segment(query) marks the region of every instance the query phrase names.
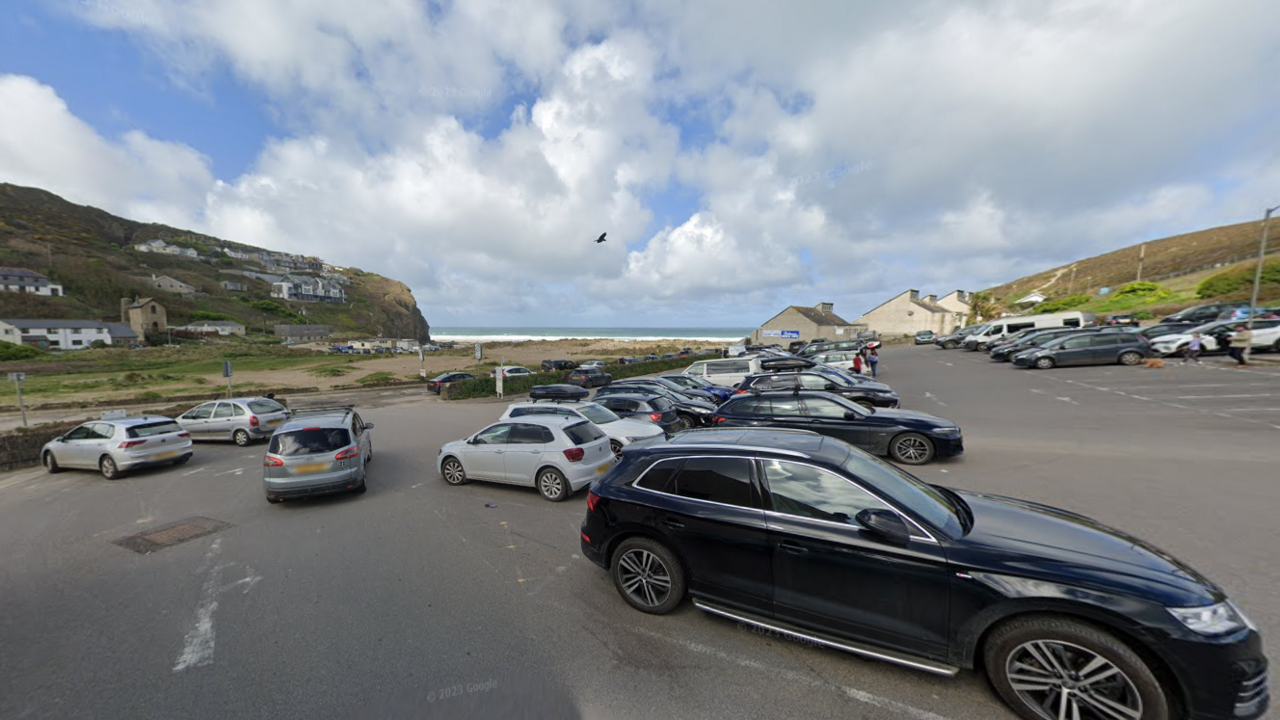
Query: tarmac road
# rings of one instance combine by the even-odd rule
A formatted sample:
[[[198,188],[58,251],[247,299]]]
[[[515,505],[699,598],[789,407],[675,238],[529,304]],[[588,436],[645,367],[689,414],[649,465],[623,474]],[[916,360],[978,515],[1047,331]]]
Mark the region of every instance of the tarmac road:
[[[143,718],[570,717],[570,703],[586,718],[848,718],[922,720],[993,720],[1011,717],[977,674],[945,679],[757,633],[686,606],[663,618],[632,612],[617,595],[607,575],[577,553],[584,492],[561,504],[545,503],[534,490],[479,483],[449,488],[435,472],[436,449],[497,419],[501,403],[445,403],[419,396],[385,395],[365,401],[360,412],[376,425],[368,494],[268,505],[258,475],[263,448],[201,443],[191,463],[110,481],[84,471],[49,475],[36,468],[0,475],[0,718]],[[1189,561],[1228,589],[1270,638],[1280,633],[1280,585],[1273,560],[1279,431],[1260,408],[1280,407],[1280,373],[1266,370],[1095,368],[1019,371],[972,354],[925,347],[887,348],[880,377],[904,394],[904,406],[952,418],[965,430],[967,456],[920,470],[926,480],[1064,505],[1140,535]],[[220,531],[143,556],[111,542],[195,515],[231,524]],[[1236,395],[1221,401],[1172,399],[1193,409],[1170,408],[1161,398]]]

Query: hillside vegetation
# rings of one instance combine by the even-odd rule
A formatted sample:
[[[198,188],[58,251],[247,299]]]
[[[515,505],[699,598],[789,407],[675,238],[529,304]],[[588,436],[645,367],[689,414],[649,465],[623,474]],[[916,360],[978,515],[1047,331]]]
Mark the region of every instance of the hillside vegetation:
[[[1071,309],[1107,313],[1135,311],[1157,315],[1206,301],[1249,300],[1262,226],[1261,221],[1249,221],[1150,241],[1047,270],[981,292],[994,309],[1017,312],[1016,301],[1035,291],[1045,295],[1047,300],[1029,312],[1047,312]],[[1260,300],[1274,303],[1280,300],[1280,263],[1268,259],[1267,267],[1278,266],[1265,274]],[[1280,252],[1280,222],[1273,220],[1267,257]],[[1142,281],[1137,281],[1140,261]]]
[[[337,336],[375,336],[429,339],[429,327],[407,286],[397,281],[351,267],[342,273],[349,279],[346,304],[289,302],[270,297],[270,285],[264,281],[221,272],[228,270],[268,271],[252,261],[233,260],[210,250],[223,245],[249,254],[262,249],[162,225],[134,222],[91,207],[76,205],[43,190],[0,183],[0,265],[26,268],[45,275],[64,286],[66,297],[52,298],[0,292],[0,317],[71,319],[120,321],[119,300],[125,297],[154,297],[166,306],[170,325],[182,325],[197,319],[235,318],[251,331],[269,332],[275,323],[329,324]],[[155,238],[197,249],[202,259],[138,252],[129,246]],[[151,275],[166,275],[199,288],[204,297],[186,297],[152,287]],[[223,290],[220,283],[226,279],[245,284],[246,292]]]

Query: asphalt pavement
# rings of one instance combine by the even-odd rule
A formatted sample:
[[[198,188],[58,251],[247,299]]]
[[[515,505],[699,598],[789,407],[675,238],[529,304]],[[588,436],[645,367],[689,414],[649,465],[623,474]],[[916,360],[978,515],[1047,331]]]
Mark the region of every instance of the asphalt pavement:
[[[497,419],[501,402],[453,402],[393,393],[361,398],[360,413],[376,426],[368,494],[268,505],[259,484],[263,448],[201,443],[189,465],[142,472],[111,483],[85,471],[48,475],[37,468],[0,475],[0,718],[317,718],[572,717],[571,705],[585,718],[847,718],[923,720],[996,720],[1013,717],[974,672],[946,679],[758,633],[685,606],[660,618],[633,611],[618,597],[607,575],[579,555],[578,529],[585,510],[584,492],[559,505],[543,501],[535,490],[480,483],[449,488],[435,470],[436,449]],[[1271,639],[1280,632],[1280,579],[1274,571],[1275,509],[1280,506],[1280,369],[1207,367],[1013,369],[980,355],[925,346],[886,348],[880,378],[903,394],[904,406],[951,418],[965,431],[967,455],[921,468],[916,474],[932,482],[1023,497],[1080,511],[1157,543],[1224,585]],[[197,516],[230,524],[223,529],[143,556],[113,542]]]

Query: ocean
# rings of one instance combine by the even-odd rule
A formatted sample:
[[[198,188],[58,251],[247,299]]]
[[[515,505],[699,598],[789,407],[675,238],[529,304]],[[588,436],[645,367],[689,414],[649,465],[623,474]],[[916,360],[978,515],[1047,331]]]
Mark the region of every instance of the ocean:
[[[660,327],[652,328],[623,328],[593,327],[577,328],[555,327],[432,327],[431,338],[436,341],[473,342],[502,342],[531,340],[604,339],[632,341],[687,340],[731,343],[739,341],[751,334],[755,328],[696,327],[692,328]]]

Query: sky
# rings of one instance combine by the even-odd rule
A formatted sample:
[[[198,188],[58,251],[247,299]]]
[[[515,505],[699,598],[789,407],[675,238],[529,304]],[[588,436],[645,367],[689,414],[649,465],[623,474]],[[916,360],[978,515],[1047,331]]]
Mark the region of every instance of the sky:
[[[7,0],[0,21],[0,180],[39,188],[140,221],[163,223],[269,249],[310,254],[398,279],[410,287],[432,326],[754,327],[788,306],[829,302],[848,321],[908,288],[936,294],[983,288],[1140,241],[1255,218],[1280,198],[1280,4],[1266,0],[823,1],[379,0]]]

